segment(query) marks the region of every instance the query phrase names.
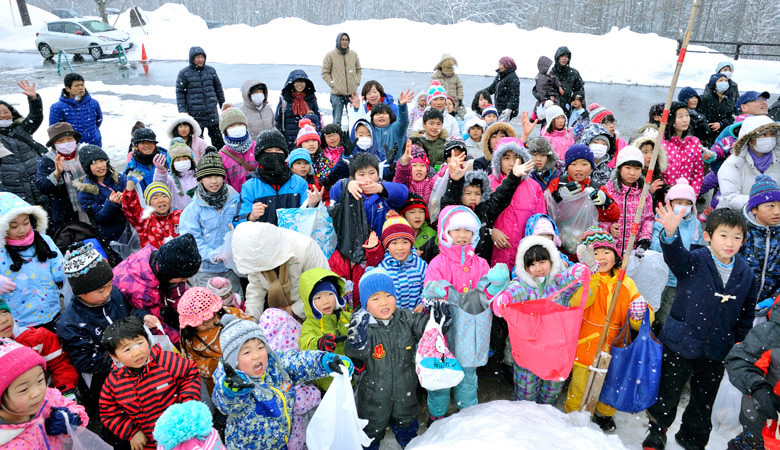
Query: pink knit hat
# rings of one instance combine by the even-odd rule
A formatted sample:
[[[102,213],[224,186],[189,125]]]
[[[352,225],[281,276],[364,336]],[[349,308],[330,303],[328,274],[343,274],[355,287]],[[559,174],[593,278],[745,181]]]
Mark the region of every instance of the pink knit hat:
[[[696,201],[696,195],[694,189],[690,185],[687,179],[681,178],[677,180],[676,184],[671,187],[666,194],[665,199],[670,202],[674,200],[680,199],[684,199],[689,200],[695,205]]]
[[[0,396],[4,393],[13,381],[27,371],[38,365],[42,366],[45,371],[46,363],[42,356],[32,349],[28,347],[21,345],[10,339],[1,338],[0,341],[0,366],[4,367],[0,374]]]
[[[538,218],[535,225],[534,224],[533,235],[550,235],[554,237],[554,242],[556,246],[561,246],[561,241],[558,235],[552,222],[546,217],[543,216]]]
[[[314,125],[310,119],[304,118],[299,121],[299,131],[297,135],[296,141],[296,145],[300,146],[301,143],[311,140],[315,140],[319,143],[321,143],[321,138]]]
[[[200,287],[195,287],[187,290],[179,301],[177,308],[179,315],[179,320],[181,328],[188,326],[197,327],[212,318],[223,306],[221,298],[217,296],[206,288]]]

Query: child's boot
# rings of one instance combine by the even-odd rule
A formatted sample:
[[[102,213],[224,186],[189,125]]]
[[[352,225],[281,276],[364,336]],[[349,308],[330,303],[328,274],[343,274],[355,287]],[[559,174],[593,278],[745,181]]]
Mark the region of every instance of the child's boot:
[[[593,421],[605,432],[611,432],[616,430],[616,424],[612,416],[603,416],[595,413],[593,417]]]
[[[395,435],[396,440],[401,447],[404,448],[409,444],[409,442],[417,436],[419,425],[418,421],[415,417],[411,423],[411,424],[405,427],[400,427],[391,420],[391,428]]]
[[[651,421],[649,425],[649,434],[645,439],[642,444],[644,450],[664,450],[667,439],[666,434],[666,430]]]

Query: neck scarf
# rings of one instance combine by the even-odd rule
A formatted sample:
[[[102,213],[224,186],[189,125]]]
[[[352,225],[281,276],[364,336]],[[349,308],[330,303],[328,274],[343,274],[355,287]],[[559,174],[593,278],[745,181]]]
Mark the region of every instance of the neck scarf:
[[[133,149],[133,158],[139,163],[148,166],[152,165],[154,157],[159,153],[159,148],[155,147],[154,151],[149,155],[143,154],[137,149]]]
[[[232,138],[226,135],[224,137],[227,147],[239,154],[244,154],[251,146],[253,142],[249,133],[247,132],[245,136],[238,138]]]
[[[226,183],[223,183],[222,187],[216,192],[210,192],[204,187],[202,183],[198,183],[196,187],[197,195],[210,206],[218,210],[222,209],[226,203],[228,198],[228,188]]]
[[[748,147],[748,151],[757,169],[763,174],[770,166],[772,162],[773,158],[773,152],[769,152],[763,155],[753,151],[754,150]]]
[[[34,240],[34,230],[31,228],[28,234],[25,238],[17,240],[10,239],[6,238],[6,244],[13,247],[28,247],[32,245]]]
[[[269,307],[276,308],[283,308],[292,305],[291,292],[291,283],[289,277],[288,262],[286,262],[275,269],[262,272],[269,283],[267,291]]]
[[[305,98],[305,91],[300,93],[296,92],[292,92],[293,101],[292,110],[295,115],[304,116],[308,113],[309,109],[310,109],[304,98]]]
[[[323,155],[330,161],[334,164],[339,160],[343,152],[343,146],[338,146],[340,147],[334,148],[326,147],[323,151]]]

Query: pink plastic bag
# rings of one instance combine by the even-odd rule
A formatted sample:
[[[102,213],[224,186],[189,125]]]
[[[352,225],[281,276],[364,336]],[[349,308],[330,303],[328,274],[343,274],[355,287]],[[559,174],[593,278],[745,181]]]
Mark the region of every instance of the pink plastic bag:
[[[434,320],[433,315],[431,315],[418,346],[415,359],[416,370],[421,386],[428,390],[437,390],[450,388],[459,384],[464,376],[463,369],[447,346],[447,341],[442,331],[442,325]]]

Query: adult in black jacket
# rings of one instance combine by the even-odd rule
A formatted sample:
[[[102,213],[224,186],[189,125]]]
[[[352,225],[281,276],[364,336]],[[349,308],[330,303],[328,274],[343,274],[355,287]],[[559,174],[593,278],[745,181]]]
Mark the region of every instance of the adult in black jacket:
[[[735,112],[735,102],[729,99],[725,94],[728,88],[728,78],[723,74],[713,74],[701,98],[701,103],[698,110],[705,116],[709,129],[706,139],[702,140],[702,145],[708,148],[712,146],[715,140],[722,130],[734,122]],[[720,82],[722,87],[719,91],[718,84]]]
[[[511,57],[505,56],[500,59],[495,79],[492,83],[486,90],[494,96],[496,108],[501,115],[507,109],[511,110],[510,119],[516,117],[519,111],[519,104],[520,82],[516,72],[517,67],[515,62]]]
[[[281,91],[280,99],[276,110],[275,121],[276,126],[284,135],[289,149],[297,148],[296,140],[299,129],[299,121],[308,114],[314,114],[319,118],[320,114],[315,94],[315,88],[313,83],[308,76],[303,70],[298,69],[291,71],[285,84]],[[296,82],[299,82],[298,87],[301,87],[301,91],[296,91]]]
[[[0,99],[0,191],[13,193],[31,204],[46,206],[46,198],[39,191],[35,183],[38,158],[47,152],[45,147],[33,139],[32,135],[40,126],[43,120],[42,100],[35,90],[35,85],[24,81],[17,83],[28,98],[29,112],[28,117],[23,117],[12,105]]]
[[[562,46],[557,49],[554,58],[555,62],[551,73],[558,78],[563,88],[564,92],[561,98],[561,104],[564,105],[564,110],[567,116],[571,114],[570,106],[575,94],[580,94],[584,96],[584,82],[578,71],[570,67],[571,57],[571,52],[566,46]]]
[[[206,53],[201,47],[195,46],[190,48],[189,55],[189,65],[180,71],[177,78],[176,89],[177,106],[180,113],[187,113],[195,119],[203,130],[207,129],[213,146],[217,148],[223,148],[224,142],[219,127],[219,110],[225,102],[225,98],[221,82],[214,68],[205,64],[206,58]]]

